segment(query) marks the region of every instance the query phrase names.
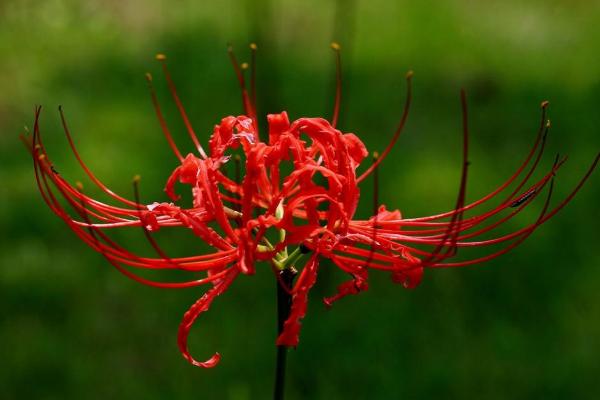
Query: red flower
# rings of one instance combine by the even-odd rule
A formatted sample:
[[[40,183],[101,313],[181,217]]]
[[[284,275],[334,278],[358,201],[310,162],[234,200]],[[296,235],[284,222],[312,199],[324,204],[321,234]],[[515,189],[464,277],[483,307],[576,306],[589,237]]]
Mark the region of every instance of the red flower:
[[[487,261],[507,252],[523,242],[534,230],[553,216],[572,199],[596,166],[599,155],[571,194],[551,209],[550,205],[553,177],[566,158],[559,159],[537,182],[528,183],[542,156],[548,127],[545,117],[547,102],[542,103],[541,123],[533,146],[516,172],[490,194],[472,203],[466,204],[466,188],[468,165],[468,132],[466,124],[466,99],[462,92],[464,130],[462,174],[455,207],[448,212],[420,218],[403,218],[399,210],[388,211],[382,204],[368,220],[354,219],[360,193],[359,184],[373,172],[377,183],[377,167],[385,159],[404,127],[410,105],[412,73],[407,76],[407,100],[399,126],[388,146],[363,173],[356,172],[368,154],[363,142],[353,133],[343,133],[335,127],[339,109],[340,85],[337,92],[332,124],[323,118],[300,118],[290,123],[286,112],[268,115],[268,141],[262,141],[258,133],[253,80],[250,95],[246,90],[242,70],[230,52],[240,84],[246,116],[226,117],[215,127],[205,152],[190,124],[164,63],[165,56],[159,55],[173,97],[197,151],[184,157],[173,141],[153,90],[151,94],[160,124],[171,148],[180,162],[166,183],[165,190],[172,202],[141,204],[137,190],[138,177],[134,179],[135,199],[127,199],[110,191],[89,169],[77,152],[61,109],[63,126],[74,155],[91,181],[114,200],[116,205],[105,204],[84,194],[81,184],[73,186],[57,173],[44,147],[39,130],[40,107],[36,108],[33,138],[24,138],[33,156],[36,180],[44,201],[84,242],[100,253],[123,274],[143,284],[166,288],[182,288],[208,284],[213,285],[185,314],[179,329],[178,343],[183,356],[194,365],[208,368],[216,365],[220,357],[218,353],[205,362],[197,362],[188,351],[187,336],[195,320],[241,274],[252,275],[260,261],[269,262],[275,273],[285,268],[300,267],[302,257],[307,258],[293,287],[286,287],[293,297],[291,312],[277,341],[277,345],[296,346],[302,318],[306,312],[308,293],[316,280],[321,259],[326,258],[351,277],[339,286],[336,294],[323,300],[327,306],[347,295],[368,289],[368,272],[373,269],[389,272],[393,281],[409,288],[417,287],[426,268],[459,267]],[[152,232],[175,227],[184,227],[215,250],[208,254],[174,258],[168,256],[153,239]],[[548,185],[548,194],[537,219],[517,231],[490,239],[480,239],[481,235],[492,231],[533,202]],[[105,232],[120,227],[140,227],[157,254],[154,258],[139,255],[115,243]],[[205,278],[180,282],[153,281],[135,274],[135,269],[168,269],[205,272]],[[485,256],[468,260],[450,261],[460,247],[497,245],[503,246]],[[176,205],[182,185],[190,185],[193,196],[192,207]],[[466,218],[464,214],[496,199],[513,184],[517,185],[490,209]],[[245,176],[232,179],[226,174],[227,166],[232,163],[244,165]],[[339,71],[339,48],[335,48]]]

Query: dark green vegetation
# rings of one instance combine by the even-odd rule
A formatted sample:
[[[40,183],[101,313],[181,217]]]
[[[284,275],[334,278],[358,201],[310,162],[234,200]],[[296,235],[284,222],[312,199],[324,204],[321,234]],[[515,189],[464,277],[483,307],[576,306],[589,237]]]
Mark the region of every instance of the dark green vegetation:
[[[460,86],[469,93],[472,149],[468,199],[475,200],[495,187],[513,172],[535,137],[541,100],[549,99],[553,126],[543,167],[549,168],[556,151],[571,157],[557,177],[555,200],[567,194],[600,148],[600,6],[598,1],[516,1],[360,1],[336,13],[333,3],[317,1],[253,2],[213,2],[109,1],[4,1],[0,3],[0,183],[0,355],[0,397],[7,399],[167,399],[251,399],[270,396],[275,358],[275,285],[268,265],[252,277],[241,276],[191,331],[190,346],[199,359],[219,349],[224,359],[215,370],[202,370],[189,366],[176,351],[176,334],[181,315],[200,294],[201,290],[167,291],[144,287],[124,278],[78,239],[44,206],[35,188],[31,163],[16,135],[32,123],[34,104],[43,104],[42,132],[58,169],[68,179],[87,182],[70,154],[59,124],[57,106],[62,103],[82,155],[104,181],[120,193],[132,194],[131,177],[139,172],[143,200],[167,200],[161,189],[177,161],[170,153],[152,111],[143,73],[151,71],[179,145],[192,150],[153,56],[165,51],[175,81],[197,131],[205,139],[222,116],[240,113],[239,92],[224,49],[231,40],[243,61],[249,41],[258,41],[260,114],[287,109],[291,117],[330,115],[333,96],[333,56],[328,46],[336,29],[343,48],[344,88],[340,129],[357,133],[371,150],[383,150],[401,113],[405,71],[414,69],[414,105],[404,134],[380,172],[382,202],[408,216],[428,215],[453,208],[460,174]],[[428,271],[419,288],[410,292],[392,284],[386,275],[373,273],[369,292],[341,301],[328,313],[320,301],[344,277],[326,263],[312,296],[299,347],[288,356],[288,398],[535,399],[596,398],[600,393],[600,255],[598,248],[600,177],[597,172],[574,202],[512,253],[485,265],[457,270]],[[188,234],[164,232],[156,236],[172,254],[194,254],[206,249]],[[120,234],[124,242],[149,253],[140,230]],[[510,231],[536,218],[541,200],[504,230]],[[359,218],[370,215],[371,181],[365,181]],[[482,252],[462,252],[465,258]]]

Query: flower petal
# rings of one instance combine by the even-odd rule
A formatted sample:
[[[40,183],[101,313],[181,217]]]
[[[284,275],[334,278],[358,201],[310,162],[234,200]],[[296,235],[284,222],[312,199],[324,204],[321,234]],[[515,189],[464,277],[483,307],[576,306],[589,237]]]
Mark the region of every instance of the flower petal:
[[[234,267],[222,280],[209,290],[197,301],[190,308],[185,314],[180,325],[178,335],[178,346],[184,358],[194,366],[206,368],[211,368],[217,365],[221,357],[219,353],[216,353],[206,361],[202,362],[198,361],[190,354],[187,343],[189,332],[193,324],[200,314],[208,310],[213,300],[227,289],[239,272]]]
[[[301,321],[306,314],[308,298],[308,293],[316,281],[317,271],[319,264],[318,253],[315,252],[305,266],[306,271],[303,271],[303,273],[295,285],[290,314],[284,325],[283,330],[277,339],[276,344],[279,346],[297,346],[299,339],[299,333],[301,326]]]

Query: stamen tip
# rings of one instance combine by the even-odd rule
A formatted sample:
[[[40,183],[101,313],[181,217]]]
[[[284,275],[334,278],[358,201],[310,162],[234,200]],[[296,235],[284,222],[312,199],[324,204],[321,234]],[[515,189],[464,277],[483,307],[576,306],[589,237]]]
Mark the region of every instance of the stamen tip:
[[[241,160],[241,158],[239,154],[236,154],[233,156],[234,162],[240,162]]]
[[[546,128],[550,128],[551,126],[551,121],[548,119],[546,123]]]
[[[378,159],[380,155],[378,151],[374,151],[372,154],[374,160],[377,160]]]
[[[341,47],[339,43],[337,42],[332,42],[331,44],[331,48],[335,51],[340,51],[341,49]]]
[[[145,75],[145,77],[148,82],[152,82],[153,78],[151,74],[148,71]]]
[[[166,55],[162,53],[158,53],[157,55],[156,53],[155,59],[159,61],[163,61],[166,60]]]
[[[414,73],[414,71],[413,70],[409,70],[406,74],[406,79],[411,79],[413,77]]]
[[[62,112],[62,105],[59,105],[58,107],[58,111],[61,112]]]
[[[75,184],[76,187],[78,191],[83,191],[83,184],[79,181],[78,180]]]
[[[137,174],[133,177],[132,181],[134,184],[138,184],[140,182],[141,178],[142,177],[138,174]]]
[[[256,43],[252,42],[249,46],[251,50],[257,50],[257,46]]]
[[[549,103],[550,102],[546,100],[541,103],[541,108],[544,109],[548,107]]]
[[[248,69],[249,66],[247,62],[243,62],[240,66],[242,70],[244,70]]]

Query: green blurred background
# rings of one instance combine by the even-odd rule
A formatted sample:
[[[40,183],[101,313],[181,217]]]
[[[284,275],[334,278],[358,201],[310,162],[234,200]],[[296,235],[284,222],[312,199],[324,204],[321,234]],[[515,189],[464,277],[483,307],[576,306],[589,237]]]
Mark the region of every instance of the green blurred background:
[[[381,170],[381,201],[411,217],[446,211],[454,205],[460,175],[460,87],[469,92],[472,154],[468,197],[473,201],[493,189],[514,171],[535,137],[541,100],[549,99],[553,126],[543,167],[548,168],[557,151],[571,158],[557,176],[556,201],[574,186],[600,148],[600,1],[356,1],[225,1],[217,2],[141,0],[124,1],[4,0],[0,3],[0,158],[0,224],[0,397],[44,399],[257,399],[271,396],[275,349],[275,284],[266,264],[253,277],[241,276],[198,322],[190,336],[191,352],[200,359],[219,349],[224,359],[216,369],[202,370],[189,366],[178,353],[175,334],[182,314],[205,288],[169,292],[142,286],[124,278],[78,239],[46,208],[36,190],[30,160],[16,136],[32,123],[34,104],[44,105],[41,127],[49,151],[62,175],[73,181],[85,178],[68,151],[55,107],[63,104],[80,151],[100,178],[120,193],[131,194],[131,177],[140,172],[145,201],[166,200],[161,187],[176,164],[155,121],[143,74],[151,71],[179,146],[192,150],[153,56],[159,51],[168,54],[172,74],[195,127],[205,140],[222,116],[241,113],[238,88],[225,51],[227,41],[235,44],[240,59],[247,60],[249,42],[259,44],[259,114],[287,110],[291,116],[330,116],[333,96],[333,56],[328,43],[337,39],[343,47],[344,89],[340,129],[357,133],[372,151],[383,149],[401,115],[405,71],[414,69],[414,105],[403,137]],[[298,349],[289,355],[288,398],[532,399],[598,398],[600,394],[600,285],[599,220],[600,178],[597,173],[570,205],[512,253],[484,265],[467,268],[429,271],[418,289],[409,292],[391,283],[387,275],[373,273],[370,290],[325,310],[319,298],[331,294],[343,277],[327,263],[311,298]],[[189,234],[161,232],[160,240],[172,254],[196,253],[203,249]],[[499,232],[509,232],[536,218],[542,200]],[[371,209],[371,181],[365,181],[359,217],[367,217]],[[140,248],[141,233],[123,233],[120,238],[134,248]],[[465,258],[485,254],[477,250],[463,253]]]

